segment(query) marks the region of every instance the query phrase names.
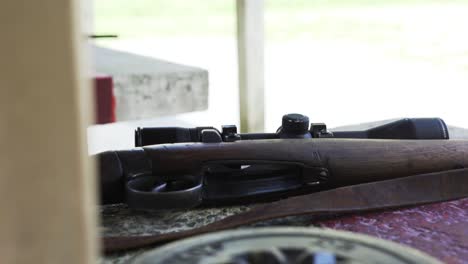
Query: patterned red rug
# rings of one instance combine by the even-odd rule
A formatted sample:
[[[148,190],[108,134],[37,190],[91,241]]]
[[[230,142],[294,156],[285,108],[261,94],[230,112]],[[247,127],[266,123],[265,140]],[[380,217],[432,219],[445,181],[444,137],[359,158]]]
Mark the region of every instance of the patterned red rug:
[[[324,221],[316,223],[318,226],[341,230],[345,230],[374,236],[410,246],[433,256],[446,263],[468,263],[468,198],[458,200],[416,207],[384,212],[362,214],[353,216],[347,216]]]

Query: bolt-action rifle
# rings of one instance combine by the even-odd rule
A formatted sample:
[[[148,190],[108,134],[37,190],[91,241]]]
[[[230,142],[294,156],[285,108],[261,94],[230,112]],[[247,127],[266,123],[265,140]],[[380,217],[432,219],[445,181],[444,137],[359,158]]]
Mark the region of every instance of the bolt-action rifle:
[[[130,150],[110,151],[99,154],[101,199],[102,204],[127,203],[131,208],[160,210],[165,209],[188,208],[203,205],[215,205],[281,199],[286,197],[332,189],[345,186],[468,167],[468,140],[449,140],[447,126],[440,118],[403,119],[364,131],[328,131],[324,123],[310,123],[306,115],[290,114],[283,117],[282,126],[274,133],[238,133],[236,126],[223,126],[221,131],[211,127],[183,128],[138,128],[135,132],[135,148]]]

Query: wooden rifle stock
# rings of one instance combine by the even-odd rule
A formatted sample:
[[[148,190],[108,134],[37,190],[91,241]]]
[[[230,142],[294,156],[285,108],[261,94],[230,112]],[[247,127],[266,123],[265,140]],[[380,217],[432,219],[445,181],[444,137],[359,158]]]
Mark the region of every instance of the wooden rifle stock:
[[[468,167],[468,141],[464,140],[381,140],[359,139],[273,139],[271,140],[254,140],[229,143],[184,143],[155,145],[143,147],[128,151],[116,151],[101,153],[101,188],[103,203],[124,202],[125,198],[125,183],[136,176],[141,175],[152,175],[151,177],[165,181],[177,180],[183,175],[204,175],[209,164],[221,164],[227,166],[248,166],[253,164],[282,165],[292,165],[300,175],[295,176],[305,180],[303,184],[318,183],[320,190],[414,175]]]
[[[278,139],[274,140],[243,141],[231,143],[203,143],[159,145],[144,147],[152,163],[152,171],[154,175],[176,175],[180,173],[195,173],[205,162],[222,161],[241,161],[247,164],[251,161],[271,161],[300,163],[310,167],[326,167],[330,173],[329,180],[335,186],[347,185],[432,172],[468,167],[468,140],[389,140],[330,139]]]

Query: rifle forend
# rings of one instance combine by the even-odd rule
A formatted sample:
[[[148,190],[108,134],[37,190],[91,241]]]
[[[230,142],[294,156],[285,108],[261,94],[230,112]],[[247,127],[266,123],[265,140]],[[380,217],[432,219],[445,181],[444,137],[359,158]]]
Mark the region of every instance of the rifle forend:
[[[358,139],[308,138],[310,139],[276,139],[210,143],[183,143],[154,145],[122,151],[110,151],[99,154],[100,164],[102,203],[128,203],[130,207],[145,209],[165,209],[188,208],[205,204],[223,204],[233,202],[248,202],[263,199],[279,199],[284,197],[361,183],[447,170],[468,167],[468,141],[460,140],[380,140]]]

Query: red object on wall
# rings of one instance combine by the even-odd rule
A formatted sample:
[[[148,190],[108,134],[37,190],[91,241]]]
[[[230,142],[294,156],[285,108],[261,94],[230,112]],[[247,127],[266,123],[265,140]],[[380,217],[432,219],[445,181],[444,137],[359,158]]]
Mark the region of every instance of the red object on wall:
[[[94,79],[95,101],[95,124],[102,124],[111,123],[116,121],[116,116],[115,112],[116,104],[116,100],[113,91],[113,80],[111,76],[95,76]]]

